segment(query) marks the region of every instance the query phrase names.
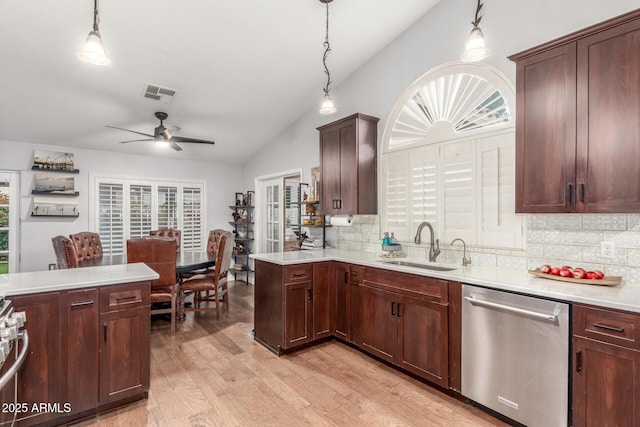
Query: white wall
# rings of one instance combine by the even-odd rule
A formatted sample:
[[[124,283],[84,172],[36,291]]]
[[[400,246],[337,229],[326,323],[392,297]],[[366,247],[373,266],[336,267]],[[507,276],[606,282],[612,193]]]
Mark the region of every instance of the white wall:
[[[0,141],[0,170],[17,170],[21,173],[20,194],[20,250],[21,254],[20,271],[34,271],[46,269],[49,263],[56,262],[50,238],[56,235],[68,235],[75,232],[89,230],[89,174],[123,175],[158,178],[169,178],[206,181],[207,214],[204,241],[208,235],[207,230],[218,228],[230,229],[231,211],[228,206],[233,205],[236,191],[241,192],[246,190],[241,187],[241,169],[237,166],[206,162],[174,160],[166,158],[125,154],[114,152],[80,149],[76,147],[66,147],[5,141]],[[50,151],[61,151],[74,153],[75,167],[80,171],[75,180],[76,190],[81,194],[77,197],[79,218],[34,218],[30,216],[32,205],[33,173],[31,169],[35,149]]]
[[[334,80],[344,80],[331,91],[339,112],[327,118],[317,113],[324,83],[322,69],[319,63],[317,76],[308,76],[318,82],[318,102],[297,121],[243,165],[244,188],[253,188],[255,177],[297,167],[303,167],[303,181],[309,181],[311,167],[319,165],[319,151],[317,127],[357,112],[379,117],[379,146],[388,116],[395,102],[405,88],[425,72],[443,63],[459,59],[468,35],[476,6],[476,0],[441,0],[434,8],[358,70],[346,78],[333,75]],[[515,66],[507,56],[640,7],[638,0],[536,0],[527,2],[515,0],[486,0],[483,7],[484,15],[481,26],[492,54],[485,62],[501,70],[514,82]],[[332,52],[329,63],[340,61],[340,40],[332,40]]]

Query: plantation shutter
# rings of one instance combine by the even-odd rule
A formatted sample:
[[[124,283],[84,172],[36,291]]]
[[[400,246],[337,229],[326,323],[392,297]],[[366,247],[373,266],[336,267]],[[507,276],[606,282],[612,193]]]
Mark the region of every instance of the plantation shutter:
[[[442,193],[443,199],[441,205],[443,210],[442,215],[444,225],[440,239],[444,243],[449,243],[456,238],[461,238],[470,244],[476,244],[476,206],[475,151],[475,141],[466,141],[455,143],[445,144],[442,148]]]
[[[152,189],[151,185],[135,184],[130,184],[129,193],[129,238],[134,239],[148,236],[152,228]]]
[[[410,233],[409,226],[409,212],[410,208],[409,201],[408,156],[406,152],[401,152],[388,155],[384,158],[383,177],[386,204],[383,207],[386,226],[383,231],[394,232],[396,237],[401,240],[407,240]]]
[[[157,193],[158,198],[157,205],[157,220],[158,228],[165,228],[178,229],[178,206],[177,193],[178,195],[177,187],[165,186],[158,186]]]
[[[198,251],[202,249],[202,188],[193,186],[184,186],[182,192],[183,205],[182,216],[182,243],[184,251]]]
[[[104,254],[120,254],[124,253],[124,214],[123,197],[124,189],[122,183],[98,183],[98,223],[97,225]]]
[[[409,152],[410,160],[410,231],[409,240],[413,240],[411,233],[416,231],[420,223],[424,221],[429,221],[436,230],[438,226],[438,215],[439,197],[438,192],[439,170],[439,158],[438,154],[439,150],[438,146],[430,146]]]

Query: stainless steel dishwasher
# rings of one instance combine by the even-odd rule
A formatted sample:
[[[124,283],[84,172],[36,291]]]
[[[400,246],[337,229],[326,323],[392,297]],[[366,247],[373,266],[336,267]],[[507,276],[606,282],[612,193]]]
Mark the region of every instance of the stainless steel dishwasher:
[[[529,427],[568,426],[569,387],[569,305],[566,303],[463,284],[462,319],[462,394],[472,400]]]

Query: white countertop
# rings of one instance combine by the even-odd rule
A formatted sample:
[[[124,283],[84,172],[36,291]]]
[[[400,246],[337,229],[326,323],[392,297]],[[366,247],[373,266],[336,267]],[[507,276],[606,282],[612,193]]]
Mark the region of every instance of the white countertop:
[[[16,295],[50,292],[90,287],[109,285],[158,279],[160,275],[143,263],[135,263],[106,266],[86,267],[80,268],[4,274],[0,275],[0,296],[10,297]]]
[[[464,283],[485,286],[498,289],[551,298],[560,300],[590,304],[640,313],[640,284],[628,285],[624,282],[614,287],[579,284],[564,282],[532,276],[525,270],[476,266],[463,267],[456,264],[456,271],[435,271],[383,263],[380,261],[390,260],[373,253],[335,249],[316,250],[255,254],[250,255],[251,258],[281,265],[289,265],[310,262],[337,261],[350,263],[457,281]],[[397,260],[422,263],[427,263],[425,259],[397,258]],[[451,266],[452,265],[437,263],[437,265]]]

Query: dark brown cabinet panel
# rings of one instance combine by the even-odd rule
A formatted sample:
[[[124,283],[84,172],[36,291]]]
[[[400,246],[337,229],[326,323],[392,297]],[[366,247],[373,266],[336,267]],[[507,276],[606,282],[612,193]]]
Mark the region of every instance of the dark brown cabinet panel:
[[[361,114],[355,114],[329,124],[319,127],[321,175],[320,194],[321,212],[326,215],[377,214],[377,123],[379,119]]]
[[[66,325],[63,336],[66,356],[65,365],[65,378],[66,400],[71,406],[73,413],[79,413],[97,407],[99,394],[98,385],[98,375],[96,375],[96,368],[99,363],[99,294],[97,289],[93,288],[67,292],[66,297]]]
[[[350,282],[349,277],[350,267],[347,263],[335,262],[334,279],[333,306],[334,325],[333,330],[334,335],[346,341],[351,341],[350,313],[351,309],[350,298]]]
[[[395,293],[367,286],[365,281],[365,285],[359,287],[362,307],[362,341],[360,345],[363,350],[367,351],[384,360],[394,363],[397,361],[398,329],[398,323],[396,315],[396,307],[397,303]]]
[[[640,314],[578,304],[574,304],[573,313],[573,426],[635,426],[640,418],[640,326]]]
[[[63,376],[63,368],[64,353],[62,350],[62,328],[63,314],[61,310],[61,302],[62,294],[58,292],[18,296],[10,298],[16,311],[25,311],[26,315],[30,346],[27,357],[18,374],[20,378],[17,389],[17,402],[27,404],[29,409],[38,404],[45,402],[64,403]],[[19,414],[18,419],[27,418],[19,424],[25,426],[37,424],[53,418],[55,414],[46,412],[36,413],[27,412]]]
[[[279,354],[283,344],[283,329],[285,313],[283,309],[284,295],[284,267],[260,260],[255,260],[254,326],[254,339],[264,345],[275,353]]]
[[[510,57],[516,65],[516,212],[531,212],[631,213],[640,212],[640,133],[640,80],[637,73],[640,68],[640,9]]]
[[[312,281],[304,281],[285,285],[285,303],[284,307],[285,315],[285,340],[283,348],[288,349],[309,342],[311,338],[313,320],[312,303]]]
[[[331,280],[333,277],[333,262],[313,263],[312,307],[313,313],[313,340],[331,336],[332,331],[331,324]]]

